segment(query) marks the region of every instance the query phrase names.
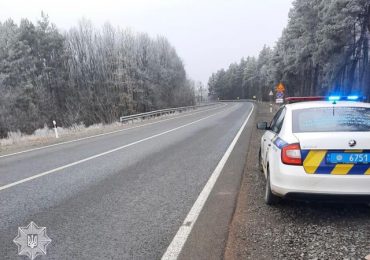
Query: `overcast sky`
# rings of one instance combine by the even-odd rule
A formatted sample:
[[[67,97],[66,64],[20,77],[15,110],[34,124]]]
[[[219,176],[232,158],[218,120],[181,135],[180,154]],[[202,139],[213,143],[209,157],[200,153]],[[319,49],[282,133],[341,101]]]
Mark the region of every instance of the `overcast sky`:
[[[166,36],[177,51],[179,55],[183,60],[189,77],[197,81],[201,81],[206,84],[211,73],[221,68],[226,68],[232,62],[239,61],[242,56],[257,56],[264,44],[271,46],[276,42],[287,23],[289,10],[294,0],[122,0],[118,1],[110,0],[95,1],[89,0],[0,0],[0,17],[2,21],[9,17],[13,18],[17,23],[23,16],[35,22],[42,10],[49,15],[51,21],[62,29],[67,29],[76,24],[83,17],[91,20],[96,26],[100,26],[109,21],[113,26],[128,27],[137,31],[146,32],[152,36],[161,35]]]

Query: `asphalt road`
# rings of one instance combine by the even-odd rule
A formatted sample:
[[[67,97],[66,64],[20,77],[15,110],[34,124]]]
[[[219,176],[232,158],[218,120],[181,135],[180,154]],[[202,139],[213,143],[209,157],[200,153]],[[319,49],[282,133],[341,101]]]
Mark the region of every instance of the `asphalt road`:
[[[133,129],[94,138],[0,158],[0,251],[1,259],[25,259],[17,256],[17,247],[12,241],[17,234],[18,227],[26,225],[33,220],[38,226],[47,227],[47,232],[52,241],[48,247],[47,256],[38,259],[159,259],[165,251],[212,173],[233,139],[252,109],[252,104],[245,102],[239,103],[227,103],[205,110]]]

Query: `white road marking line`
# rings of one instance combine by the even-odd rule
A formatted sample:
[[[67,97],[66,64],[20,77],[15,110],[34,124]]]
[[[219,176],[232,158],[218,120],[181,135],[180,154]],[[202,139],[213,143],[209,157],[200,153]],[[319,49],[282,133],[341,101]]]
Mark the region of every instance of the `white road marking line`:
[[[158,134],[153,135],[148,137],[119,147],[105,152],[94,155],[66,165],[44,172],[40,173],[24,179],[15,182],[2,186],[0,186],[0,191],[4,190],[23,183],[33,180],[52,173],[63,170],[70,167],[89,161],[103,156],[126,148],[143,142],[175,131],[194,124],[207,119],[216,115],[222,112],[223,112],[227,111],[233,107],[230,108],[226,110],[222,110],[213,114],[180,126],[163,132]]]
[[[217,106],[217,107],[204,110],[195,112],[190,114],[188,114],[181,116],[165,119],[158,121],[141,125],[129,128],[122,129],[109,132],[90,136],[82,138],[72,140],[58,143],[30,149],[18,152],[2,155],[0,155],[0,158],[8,157],[16,155],[25,153],[44,149],[57,146],[76,142],[89,139],[121,132],[130,130],[138,128],[163,122],[176,119],[181,118],[208,111],[223,107],[227,105],[222,105],[224,106]]]
[[[249,119],[252,114],[254,109],[254,105],[252,105],[251,111],[228,148],[224,155],[219,162],[214,171],[211,175],[203,189],[182,224],[166,251],[162,257],[162,260],[174,260],[178,258],[184,245],[186,242],[191,231],[211,192],[216,182],[228,159],[237,142]]]

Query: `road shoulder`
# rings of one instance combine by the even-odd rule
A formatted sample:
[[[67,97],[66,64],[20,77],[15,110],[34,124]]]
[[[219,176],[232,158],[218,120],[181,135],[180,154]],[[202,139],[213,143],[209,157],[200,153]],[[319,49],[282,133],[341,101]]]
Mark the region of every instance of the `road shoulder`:
[[[180,254],[179,259],[222,259],[227,239],[230,222],[234,212],[236,201],[238,195],[246,157],[248,149],[248,145],[251,133],[250,129],[254,127],[254,123],[255,109],[249,120],[224,167],[195,224]]]

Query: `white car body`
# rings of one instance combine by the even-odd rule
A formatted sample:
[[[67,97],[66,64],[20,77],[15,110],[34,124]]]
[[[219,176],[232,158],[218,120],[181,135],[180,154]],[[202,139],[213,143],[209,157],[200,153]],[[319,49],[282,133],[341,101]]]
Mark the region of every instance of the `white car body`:
[[[293,128],[293,111],[311,108],[326,108],[333,109],[333,114],[342,107],[348,107],[353,108],[360,112],[363,107],[364,111],[370,108],[370,104],[361,102],[343,101],[339,101],[334,104],[330,101],[311,101],[298,103],[288,104],[281,107],[275,116],[269,128],[272,126],[274,129],[267,129],[261,139],[260,162],[265,176],[268,181],[266,189],[270,188],[272,196],[293,198],[302,196],[306,198],[312,195],[330,195],[358,195],[370,198],[370,164],[361,162],[356,164],[336,163],[328,162],[329,153],[333,153],[337,151],[342,153],[353,152],[348,158],[352,160],[359,153],[367,153],[364,156],[370,152],[370,132],[364,131],[296,132]],[[301,157],[301,165],[290,165],[283,162],[282,156],[282,148],[290,144],[300,144],[300,155],[295,151],[288,152],[289,155]],[[273,127],[274,120],[279,118],[278,114],[281,110],[280,119],[282,120],[277,127]],[[365,112],[364,120],[369,120],[369,114]],[[355,146],[351,147],[349,143],[354,141],[355,139]],[[340,153],[336,153],[332,156],[340,156],[337,158],[342,158]],[[301,120],[301,124],[311,124]]]

